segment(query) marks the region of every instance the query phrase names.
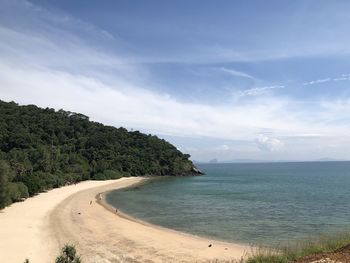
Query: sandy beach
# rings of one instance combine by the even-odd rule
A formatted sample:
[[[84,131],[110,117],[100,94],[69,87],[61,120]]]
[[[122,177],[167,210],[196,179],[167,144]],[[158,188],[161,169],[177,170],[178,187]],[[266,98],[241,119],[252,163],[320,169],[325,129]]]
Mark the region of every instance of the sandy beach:
[[[225,260],[240,259],[245,253],[250,251],[249,247],[203,238],[152,225],[128,218],[113,209],[109,209],[104,205],[99,204],[100,194],[110,190],[127,187],[140,182],[145,179],[133,177],[109,181],[88,181],[52,190],[6,208],[0,212],[0,262],[22,262],[27,258],[34,263],[52,263],[59,252],[60,247],[67,243],[74,244],[84,263],[89,262],[207,262],[214,259]]]

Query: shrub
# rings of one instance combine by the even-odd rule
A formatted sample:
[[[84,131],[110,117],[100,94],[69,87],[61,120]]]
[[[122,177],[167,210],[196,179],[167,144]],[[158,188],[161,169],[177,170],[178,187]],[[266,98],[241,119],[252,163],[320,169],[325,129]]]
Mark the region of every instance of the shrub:
[[[81,263],[80,257],[78,256],[77,256],[75,247],[71,245],[65,245],[62,249],[61,255],[60,255],[56,258],[55,263]]]

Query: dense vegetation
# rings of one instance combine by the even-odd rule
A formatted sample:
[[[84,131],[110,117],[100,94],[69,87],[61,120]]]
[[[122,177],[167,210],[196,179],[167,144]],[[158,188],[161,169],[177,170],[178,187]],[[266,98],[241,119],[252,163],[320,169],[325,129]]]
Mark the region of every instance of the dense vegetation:
[[[88,117],[81,114],[61,110],[57,111],[49,108],[43,109],[33,105],[20,106],[13,102],[7,103],[0,100],[0,208],[19,200],[45,190],[88,179],[113,179],[125,176],[158,175],[185,175],[197,173],[187,154],[183,154],[172,145],[164,140],[160,139],[155,136],[143,134],[137,131],[129,132],[123,128],[117,128],[90,121]]]

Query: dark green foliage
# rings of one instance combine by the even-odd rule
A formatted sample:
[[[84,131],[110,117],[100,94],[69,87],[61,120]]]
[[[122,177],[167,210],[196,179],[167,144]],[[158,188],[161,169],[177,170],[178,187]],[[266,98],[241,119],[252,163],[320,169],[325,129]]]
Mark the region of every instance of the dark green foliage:
[[[56,258],[55,263],[81,263],[80,257],[77,256],[75,247],[70,245],[65,245],[62,249],[62,253]]]
[[[28,197],[29,196],[28,189],[24,183],[23,182],[19,182],[13,183],[15,182],[10,182],[8,186],[8,194],[11,199],[11,202],[19,201]]]
[[[0,209],[4,207],[10,203],[9,200],[8,194],[9,174],[9,167],[5,162],[0,160]]]
[[[15,102],[7,103],[0,100],[0,161],[0,208],[26,197],[53,188],[90,179],[101,180],[119,178],[123,176],[160,175],[186,175],[195,173],[193,163],[189,160],[190,156],[182,153],[169,143],[154,136],[143,134],[137,131],[129,132],[123,128],[116,128],[89,121],[88,117],[81,114],[61,110],[57,111],[48,108],[42,109],[33,105],[25,106],[18,106]]]
[[[3,161],[5,160],[0,160],[0,209],[5,207],[13,202],[22,200],[23,199],[28,197],[28,190],[25,184],[21,182],[11,182],[14,178],[14,174],[7,162]]]

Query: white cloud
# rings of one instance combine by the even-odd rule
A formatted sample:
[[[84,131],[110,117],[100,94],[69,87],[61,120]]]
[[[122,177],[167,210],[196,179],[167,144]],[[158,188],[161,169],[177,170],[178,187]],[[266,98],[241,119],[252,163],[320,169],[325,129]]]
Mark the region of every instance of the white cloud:
[[[263,151],[272,151],[272,152],[281,150],[281,149],[284,145],[284,143],[280,140],[276,138],[271,138],[265,135],[259,135],[255,140],[255,142],[258,148]]]
[[[276,107],[281,107],[272,101],[269,105],[239,106],[232,108],[225,106],[216,107],[207,105],[179,102],[169,96],[158,94],[138,87],[115,77],[113,86],[104,83],[97,79],[83,75],[47,69],[22,67],[18,66],[14,68],[0,63],[0,83],[1,97],[6,100],[14,100],[24,104],[33,103],[44,107],[48,106],[81,112],[90,116],[95,120],[118,126],[122,125],[160,133],[186,136],[191,135],[198,135],[229,138],[251,136],[259,130],[259,126],[263,126],[266,121],[274,125],[270,115]],[[256,116],[253,125],[252,120],[244,117],[247,113],[252,116]]]

